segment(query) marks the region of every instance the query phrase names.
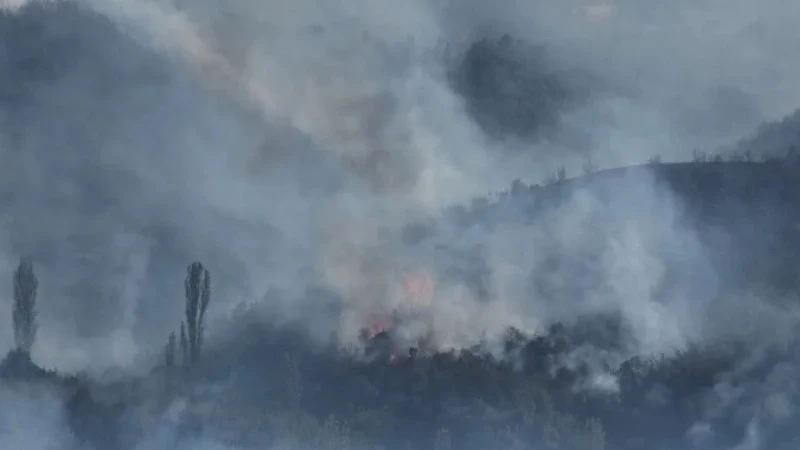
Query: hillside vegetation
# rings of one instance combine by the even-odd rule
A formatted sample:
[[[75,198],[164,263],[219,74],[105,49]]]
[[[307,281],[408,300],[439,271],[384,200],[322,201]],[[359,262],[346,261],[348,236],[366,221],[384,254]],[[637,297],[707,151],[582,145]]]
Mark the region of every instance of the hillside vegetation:
[[[99,448],[137,448],[142,444],[164,449],[164,442],[147,444],[154,434],[175,442],[219,442],[238,448],[430,448],[434,449],[521,448],[597,449],[683,448],[696,440],[704,448],[729,448],[746,440],[753,420],[758,420],[768,449],[795,448],[799,440],[794,428],[797,413],[780,405],[794,402],[798,392],[786,384],[798,368],[795,340],[757,347],[759,358],[753,360],[753,343],[732,340],[708,346],[691,346],[669,355],[632,358],[600,369],[577,357],[583,352],[612,351],[627,340],[629,325],[614,314],[587,316],[568,323],[555,324],[533,336],[508,327],[501,352],[489,354],[479,345],[471,350],[440,352],[421,345],[398,351],[391,329],[365,339],[363,347],[344,351],[335,343],[322,350],[289,325],[276,328],[258,306],[243,309],[231,320],[228,338],[193,349],[184,329],[167,340],[163,361],[147,376],[108,383],[41,370],[32,363],[24,345],[8,354],[0,368],[6,383],[56,386],[66,412],[66,435]],[[613,193],[653,177],[686,202],[679,215],[703,228],[710,238],[726,232],[731,238],[708,246],[732,267],[752,268],[736,290],[774,282],[787,297],[796,298],[797,193],[797,171],[790,163],[711,162],[653,165],[604,171],[533,187],[516,186],[495,199],[450,213],[449,219],[466,229],[480,222],[498,227],[505,220],[552,220],[549,212],[564,208],[585,188],[614,208]],[[199,299],[205,299],[201,264],[187,268],[187,321]],[[729,403],[710,410],[724,388],[739,392]],[[726,219],[751,217],[745,226]],[[416,245],[435,235],[435,225]]]
[[[332,190],[360,171],[377,186],[404,187],[408,179],[392,180],[394,156],[384,148],[364,160],[338,166],[300,137],[265,139],[279,132],[239,104],[208,112],[197,98],[207,90],[189,71],[119,30],[109,19],[64,2],[11,15],[0,12],[0,195],[4,250],[21,259],[9,277],[7,333],[14,345],[0,362],[0,449],[139,450],[173,449],[656,450],[796,450],[800,445],[800,352],[800,171],[796,113],[717,155],[695,151],[692,162],[664,163],[656,155],[643,165],[599,170],[588,160],[579,175],[560,168],[536,185],[515,179],[506,190],[454,206],[398,232],[381,230],[362,270],[403,275],[406,302],[340,334],[314,328],[318,322],[353,325],[342,318],[359,306],[314,274],[290,292],[269,286],[265,298],[248,298],[225,320],[209,321],[209,309],[227,299],[214,287],[251,277],[241,251],[280,270],[306,243],[284,247],[281,231],[236,209],[209,208],[204,170],[227,164],[229,154],[197,163],[196,149],[234,142],[244,148],[276,146],[246,163],[254,178],[298,179],[299,190],[250,201],[282,220],[282,209],[328,207],[326,195],[297,206],[290,202]],[[444,77],[470,119],[492,141],[543,142],[560,132],[563,113],[580,108],[603,83],[589,75],[556,68],[539,48],[503,36],[476,40],[452,55]],[[143,249],[137,305],[151,321],[135,331],[168,330],[149,351],[153,357],[104,377],[46,367],[35,343],[46,341],[67,357],[72,354],[60,331],[39,328],[70,320],[92,364],[99,351],[118,352],[110,338],[119,322],[140,320],[118,282],[119,254]],[[365,122],[370,146],[386,144],[375,134],[389,101]],[[276,304],[313,305],[290,317],[278,316]],[[225,185],[215,201],[230,201],[246,190]],[[69,301],[42,302],[39,296],[64,290]],[[307,33],[327,40],[324,27],[312,25]],[[292,216],[283,229],[306,226]],[[348,277],[351,266],[331,258]],[[222,175],[211,182],[241,181]],[[147,341],[131,331],[130,342]],[[39,320],[46,310],[55,321]]]

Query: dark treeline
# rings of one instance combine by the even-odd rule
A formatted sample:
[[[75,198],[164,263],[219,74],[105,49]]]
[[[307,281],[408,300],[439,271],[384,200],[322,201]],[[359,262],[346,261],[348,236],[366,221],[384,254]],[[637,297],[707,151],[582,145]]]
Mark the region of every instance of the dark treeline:
[[[332,339],[325,348],[312,341],[300,324],[275,325],[267,306],[242,307],[216,339],[207,339],[207,310],[215,302],[211,269],[196,261],[185,268],[184,298],[160,299],[184,304],[145,375],[131,375],[112,381],[42,368],[36,359],[40,283],[34,258],[22,258],[11,276],[13,289],[9,306],[14,346],[0,363],[0,388],[20,394],[14,401],[0,398],[0,411],[22,415],[15,400],[37,405],[28,433],[64,437],[49,448],[150,450],[179,448],[308,449],[481,449],[635,450],[646,449],[796,449],[800,445],[797,335],[764,345],[744,340],[692,343],[672,354],[631,356],[622,350],[634,330],[617,313],[586,314],[553,324],[531,336],[509,326],[498,347],[485,342],[460,351],[440,352],[421,342],[408,345],[391,329],[364,336],[359,345],[345,349]],[[632,218],[622,215],[628,194],[654,182],[675,197],[677,221],[695,230],[714,266],[723,274],[718,299],[743,293],[796,300],[800,284],[800,186],[795,115],[723,155],[695,151],[692,162],[667,164],[655,155],[643,166],[600,171],[589,159],[578,178],[561,166],[538,186],[515,180],[507,191],[449,209],[438,222],[408,227],[402,241],[409,247],[426,245],[442,235],[535,222],[541,230],[557,230],[563,207],[576,192],[590,192],[604,221],[587,223],[598,236]],[[39,90],[67,73],[94,92],[125,94],[124,83],[159,86],[175,77],[160,59],[117,32],[112,22],[69,5],[38,8],[14,17],[0,12],[0,28],[7,37],[0,51],[6,63],[0,71],[0,101],[10,112],[1,118],[11,146],[22,143],[33,118],[41,119],[48,136],[52,127],[59,152],[78,148],[99,156],[106,148],[90,139],[68,140],[56,132],[62,117],[83,118],[96,130],[142,132],[138,125],[126,128],[131,113],[125,108],[99,109],[102,114],[87,115],[107,103],[84,94],[52,102],[60,113],[47,121],[38,116]],[[561,113],[586,101],[590,77],[559,70],[537,47],[503,36],[476,40],[454,56],[447,81],[464,100],[469,116],[492,138],[544,139],[560,126]],[[581,298],[599,287],[597,274],[585,268],[602,265],[592,250],[604,243],[590,242],[569,249],[559,245],[538,249],[545,263],[533,281],[540,295],[555,303]],[[492,301],[486,281],[491,268],[482,242],[470,246],[442,245],[443,260],[467,263],[433,268],[443,284],[456,279],[484,301]],[[115,172],[93,171],[93,164],[73,164],[80,175],[74,211],[86,211],[92,198],[103,204],[115,197],[98,174],[117,179]],[[667,276],[685,276],[691,267],[679,251],[670,262]],[[26,206],[27,198],[14,188],[1,201]],[[38,415],[53,409],[64,422],[38,424]],[[64,165],[45,144],[38,160]],[[135,100],[147,93],[160,101],[167,89],[128,93]],[[31,391],[52,393],[53,401],[38,405],[42,396],[24,394]],[[667,285],[653,297],[671,295]],[[550,283],[564,273],[567,284]],[[10,186],[22,173],[8,173]],[[601,358],[597,355],[624,355],[624,359]],[[0,445],[7,430],[0,422]],[[159,270],[172,262],[159,260]]]
[[[62,395],[70,436],[92,448],[147,448],[149,436],[168,433],[167,443],[150,444],[154,448],[172,448],[182,442],[212,441],[236,448],[535,449],[671,449],[697,445],[704,449],[731,448],[749,439],[756,416],[764,449],[797,448],[795,401],[798,391],[780,383],[798,373],[795,337],[778,345],[759,348],[757,358],[747,341],[691,346],[672,355],[637,357],[599,367],[579,353],[612,351],[628,340],[631,326],[613,314],[582,316],[568,323],[554,324],[534,337],[508,327],[500,352],[489,352],[481,345],[460,351],[438,352],[421,345],[399,348],[391,329],[363,339],[363,347],[344,350],[332,341],[327,349],[311,343],[298,327],[270,325],[266,309],[255,306],[241,309],[232,320],[232,331],[217,341],[205,342],[205,312],[212,299],[211,273],[200,262],[188,265],[185,280],[185,316],[166,340],[162,359],[148,375],[111,383],[39,369],[29,356],[37,331],[36,300],[38,283],[31,260],[23,259],[13,275],[13,323],[16,346],[0,365],[0,373],[7,383],[57,386]],[[792,162],[716,162],[656,165],[654,172],[686,200],[686,215],[710,225],[730,207],[770,204],[782,213],[779,229],[797,216],[790,208],[798,189]],[[450,219],[463,223],[498,220],[504,201],[533,214],[544,214],[563,195],[559,190],[588,183],[601,198],[604,184],[644,169],[630,168],[600,172],[539,187],[515,186],[499,198],[449,213]],[[709,407],[723,398],[724,388],[737,392],[736,408]],[[780,264],[786,273],[771,274],[778,283],[797,269]],[[790,239],[783,236],[786,255],[797,252]],[[785,282],[780,289],[797,293],[797,282]],[[416,231],[416,240],[424,239],[425,231]]]

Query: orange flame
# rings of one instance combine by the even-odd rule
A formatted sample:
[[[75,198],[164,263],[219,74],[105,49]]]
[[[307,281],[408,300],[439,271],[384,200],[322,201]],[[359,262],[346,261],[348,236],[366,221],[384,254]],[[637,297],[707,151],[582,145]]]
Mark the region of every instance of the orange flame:
[[[423,268],[415,270],[405,269],[402,271],[403,279],[403,287],[409,302],[415,307],[428,307],[432,305],[435,290],[433,277],[429,271]],[[368,322],[367,333],[368,339],[374,339],[379,335],[391,331],[395,325],[393,318],[387,315],[376,315],[369,318]],[[398,364],[400,359],[396,352],[392,352],[389,356],[388,363],[392,365]]]
[[[388,317],[375,317],[371,322],[369,326],[368,334],[370,339],[374,338],[378,335],[382,333],[388,332],[393,326],[393,321]]]

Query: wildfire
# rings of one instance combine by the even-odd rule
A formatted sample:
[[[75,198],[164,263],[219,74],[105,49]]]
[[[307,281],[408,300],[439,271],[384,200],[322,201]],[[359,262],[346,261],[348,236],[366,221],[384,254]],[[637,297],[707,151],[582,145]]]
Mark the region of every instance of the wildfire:
[[[393,321],[390,317],[382,316],[373,317],[368,328],[368,336],[370,340],[375,339],[379,335],[390,331],[394,325]],[[392,351],[388,358],[388,362],[394,366],[398,361],[398,357],[396,352]]]
[[[434,296],[434,284],[433,277],[429,271],[423,268],[414,270],[406,269],[402,270],[402,288],[404,301],[414,309],[427,308],[432,305]],[[391,315],[381,314],[373,315],[367,319],[366,336],[371,342],[380,335],[391,331],[397,325],[395,321],[397,309]],[[398,363],[400,358],[397,352],[396,344],[393,339],[379,346],[389,345],[385,349],[388,363],[394,365]],[[402,308],[399,312],[402,318]]]
[[[391,318],[383,316],[379,317],[374,317],[371,321],[369,327],[368,334],[370,339],[374,338],[380,334],[390,331],[393,326],[393,322]]]

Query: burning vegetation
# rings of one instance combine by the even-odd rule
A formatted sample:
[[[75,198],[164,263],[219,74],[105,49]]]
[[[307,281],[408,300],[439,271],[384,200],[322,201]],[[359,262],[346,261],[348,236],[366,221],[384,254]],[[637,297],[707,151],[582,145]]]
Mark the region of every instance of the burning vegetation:
[[[388,314],[374,314],[369,317],[366,327],[362,332],[362,336],[366,342],[368,355],[386,358],[393,363],[398,360],[398,354],[406,350],[405,345],[416,348],[420,346],[422,342],[403,342],[394,332],[396,327],[403,323],[404,319],[426,313],[432,305],[435,297],[434,280],[433,276],[427,268],[406,269],[401,272],[401,282],[402,286],[401,303]],[[429,334],[434,330],[428,330]]]
[[[371,340],[378,336],[378,335],[388,333],[392,328],[394,324],[392,318],[388,316],[374,316],[370,321],[368,332],[368,336],[370,340]]]

